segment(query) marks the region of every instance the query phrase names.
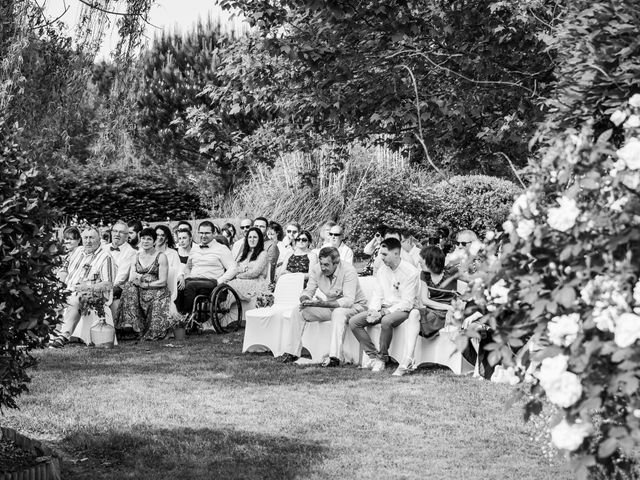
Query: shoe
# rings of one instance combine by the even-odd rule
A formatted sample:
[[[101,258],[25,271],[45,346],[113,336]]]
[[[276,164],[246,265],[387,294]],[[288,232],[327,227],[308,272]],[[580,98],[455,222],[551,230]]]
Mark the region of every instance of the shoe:
[[[321,366],[324,367],[336,367],[340,366],[340,362],[341,363],[339,359],[335,357],[326,357]]]
[[[299,357],[296,356],[288,353],[286,353],[279,357],[281,362],[284,363],[292,363],[296,361]]]
[[[67,345],[69,341],[66,337],[62,336],[57,336],[57,337],[51,340],[49,344],[49,348],[54,348],[58,349],[62,348]]]
[[[392,376],[403,376],[409,374],[415,370],[415,366],[413,363],[413,359],[409,359],[409,361],[405,362],[404,362],[398,366],[396,370],[393,372]]]
[[[385,370],[386,364],[383,360],[377,358],[372,361],[372,365],[371,370],[373,373],[377,373],[381,372]]]

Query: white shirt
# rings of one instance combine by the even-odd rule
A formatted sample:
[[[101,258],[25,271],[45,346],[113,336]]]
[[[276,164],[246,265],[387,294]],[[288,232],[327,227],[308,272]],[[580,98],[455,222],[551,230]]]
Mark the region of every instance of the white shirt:
[[[414,267],[419,268],[419,262],[412,256],[412,252],[407,252],[403,249],[401,249],[401,259],[409,263]],[[378,254],[375,259],[373,265],[373,270],[374,276],[379,269],[382,264],[383,266],[382,257]]]
[[[418,297],[420,290],[420,270],[402,259],[397,268],[393,270],[383,263],[378,270],[375,276],[376,280],[373,294],[369,303],[369,309],[378,311],[383,307],[388,308],[389,312],[404,311],[408,312],[418,305]]]
[[[137,251],[126,241],[124,244],[118,247],[115,246],[111,243],[103,245],[101,248],[111,255],[117,268],[117,273],[114,281],[114,285],[121,285],[128,281],[131,268],[131,266],[135,263]]]
[[[229,249],[216,241],[212,240],[205,249],[197,244],[193,246],[188,260],[186,269],[190,271],[186,278],[204,278],[218,281],[218,283],[224,283],[234,278],[237,272],[237,265]]]

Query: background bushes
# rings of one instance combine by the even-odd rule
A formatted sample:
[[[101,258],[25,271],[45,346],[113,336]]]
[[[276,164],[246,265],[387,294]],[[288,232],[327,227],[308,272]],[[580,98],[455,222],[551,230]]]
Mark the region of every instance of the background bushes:
[[[397,174],[378,178],[364,187],[360,193],[349,205],[342,219],[348,230],[348,243],[357,251],[362,251],[363,247],[374,235],[376,227],[381,224],[407,230],[420,239],[425,239],[435,233],[435,229],[441,225],[448,226],[452,232],[469,227],[482,236],[487,229],[493,229],[507,219],[514,197],[521,191],[518,186],[507,180],[481,175],[455,176],[446,181],[423,185],[416,184],[413,177],[403,172]]]
[[[64,215],[71,217],[75,215],[92,223],[102,221],[109,223],[121,218],[126,220],[137,219],[148,221],[163,221],[167,219],[186,219],[194,215],[198,218],[209,217],[208,212],[201,204],[198,196],[189,185],[177,175],[172,175],[170,171],[165,172],[145,170],[134,170],[128,171],[79,168],[62,170],[54,173],[54,184],[51,194],[51,205]]]

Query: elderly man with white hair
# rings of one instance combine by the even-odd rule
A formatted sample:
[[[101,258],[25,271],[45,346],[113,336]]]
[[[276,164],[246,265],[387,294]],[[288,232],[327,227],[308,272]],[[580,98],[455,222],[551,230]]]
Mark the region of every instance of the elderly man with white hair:
[[[129,228],[127,223],[123,220],[118,220],[111,228],[111,243],[103,245],[102,248],[111,255],[117,268],[117,274],[114,280],[113,295],[113,300],[110,306],[113,318],[116,317],[124,284],[129,280],[129,274],[132,266],[136,260],[136,255],[137,251],[128,243],[129,233]]]
[[[70,257],[66,271],[61,272],[61,278],[70,294],[67,299],[67,305],[64,311],[62,325],[57,335],[49,345],[53,348],[61,348],[66,345],[81,320],[83,305],[91,299],[101,299],[105,306],[104,310],[106,320],[112,324],[111,310],[109,308],[112,298],[112,289],[117,272],[117,268],[113,258],[107,250],[101,248],[100,232],[94,227],[86,227],[81,235],[82,241],[82,247],[76,249]],[[87,343],[90,341],[87,328],[77,334]]]

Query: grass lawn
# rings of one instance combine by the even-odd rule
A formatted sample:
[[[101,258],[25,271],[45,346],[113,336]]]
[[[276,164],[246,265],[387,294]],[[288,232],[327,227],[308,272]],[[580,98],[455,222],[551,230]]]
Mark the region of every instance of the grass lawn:
[[[77,346],[37,352],[40,362],[29,392],[20,399],[22,410],[5,412],[3,423],[31,437],[41,439],[63,454],[63,479],[280,479],[293,478],[316,479],[549,479],[558,480],[572,478],[562,459],[545,459],[529,425],[523,424],[519,407],[505,408],[510,388],[439,370],[423,370],[404,378],[391,377],[391,370],[378,375],[352,367],[332,369],[277,364],[270,355],[240,354],[243,333],[189,337],[176,348],[165,347],[168,342],[138,344],[126,343],[112,351]]]

